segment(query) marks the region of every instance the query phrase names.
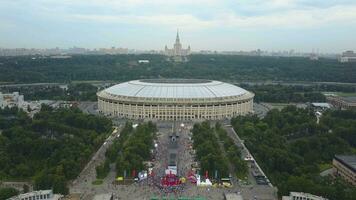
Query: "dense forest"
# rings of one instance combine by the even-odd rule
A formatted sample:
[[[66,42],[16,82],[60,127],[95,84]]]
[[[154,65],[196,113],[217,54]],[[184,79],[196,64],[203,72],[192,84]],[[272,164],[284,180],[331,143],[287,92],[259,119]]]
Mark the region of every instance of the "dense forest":
[[[318,125],[316,122],[316,117],[312,111],[305,109],[298,109],[293,106],[288,106],[280,111],[276,110],[271,110],[264,119],[260,119],[255,116],[236,117],[232,120],[232,124],[237,133],[244,139],[246,145],[264,170],[272,183],[278,187],[279,195],[287,195],[291,191],[301,191],[323,196],[333,200],[351,200],[356,198],[356,188],[344,182],[340,179],[333,179],[329,177],[322,177],[318,174],[323,170],[325,165],[330,165],[335,154],[346,154],[355,153],[356,143],[356,111],[328,111],[324,113]]]
[[[291,85],[293,86],[275,85],[252,85],[254,86],[248,85],[243,84],[240,86],[256,94],[254,100],[256,102],[260,102],[283,103],[290,103],[313,102],[326,102],[326,97],[319,91],[313,90],[313,86],[307,87],[298,85],[300,86]]]
[[[19,194],[19,190],[18,192],[15,188],[8,187],[4,187],[6,188],[0,188],[0,200],[5,200]]]
[[[241,83],[239,86],[256,94],[255,95],[254,101],[257,102],[286,103],[326,102],[326,99],[322,92],[335,92],[356,93],[356,86],[350,85],[321,84],[311,85],[296,84],[294,85],[271,84],[253,84]],[[70,83],[67,88],[61,87],[57,85],[37,86],[2,87],[0,88],[0,92],[6,93],[17,92],[24,95],[25,100],[53,100],[76,101],[97,101],[96,92],[105,88],[103,87],[98,87],[88,83]]]
[[[91,156],[103,142],[110,131],[112,126],[111,121],[105,118],[84,114],[78,109],[54,109],[43,105],[41,111],[35,115],[33,119],[29,118],[24,112],[15,108],[0,110],[0,180],[33,180],[35,185],[35,189],[48,189],[53,188],[55,193],[68,194],[68,189],[66,185],[68,180],[74,179],[80,172]]]
[[[356,63],[340,63],[335,59],[321,59],[317,61],[312,61],[307,58],[291,57],[262,57],[227,55],[191,55],[188,62],[178,63],[168,62],[164,56],[160,55],[76,55],[71,58],[65,59],[57,59],[40,57],[32,60],[33,56],[11,57],[0,57],[0,81],[14,83],[49,82],[68,82],[76,80],[105,80],[125,81],[134,79],[149,78],[193,78],[214,79],[226,81],[259,81],[263,80],[282,81],[318,81],[341,82],[356,82]],[[139,64],[137,61],[141,59],[147,59],[151,62],[147,64]]]
[[[356,93],[356,86],[348,85],[324,84],[309,85],[297,84],[293,85],[271,84],[261,84],[259,85],[243,83],[239,85],[243,88],[253,92],[255,95],[254,101],[259,102],[284,103],[290,103],[313,102],[326,102],[326,97],[321,92],[335,92]]]
[[[311,85],[296,84],[294,85],[272,84],[253,84],[241,83],[239,86],[256,94],[255,95],[254,101],[257,102],[286,103],[294,103],[317,102],[325,102],[326,98],[322,92],[335,92],[356,93],[356,86],[350,85],[321,84]],[[76,101],[97,101],[96,93],[100,90],[104,89],[104,87],[98,87],[88,83],[69,83],[67,88],[56,85],[38,86],[1,87],[0,92],[7,93],[18,92],[24,96],[26,101],[41,100],[53,100]]]
[[[0,88],[0,92],[7,93],[18,92],[23,95],[26,101],[45,100],[52,100],[75,101],[96,101],[97,99],[96,93],[100,89],[88,83],[72,83],[68,84],[68,88],[59,87],[58,85],[38,86],[33,86],[11,87],[6,87]]]

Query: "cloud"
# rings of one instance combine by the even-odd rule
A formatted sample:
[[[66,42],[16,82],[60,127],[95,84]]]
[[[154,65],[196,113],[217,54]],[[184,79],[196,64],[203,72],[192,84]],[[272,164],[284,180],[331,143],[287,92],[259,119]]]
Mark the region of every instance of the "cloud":
[[[234,1],[212,0],[129,0],[63,0],[59,1],[55,0],[33,0],[28,3],[28,10],[17,8],[16,4],[23,4],[25,0],[3,0],[3,10],[0,5],[0,12],[8,13],[10,20],[12,15],[15,16],[32,15],[33,18],[37,17],[46,20],[62,20],[74,22],[104,23],[173,28],[179,27],[189,30],[203,30],[209,28],[251,28],[256,29],[281,27],[298,29],[327,25],[331,23],[356,23],[356,2],[349,0],[317,0],[313,1],[305,0],[242,0]]]
[[[77,14],[69,16],[70,19],[77,20],[91,21],[103,23],[131,24],[141,25],[173,27],[178,27],[191,30],[198,29],[213,27],[214,25],[214,21],[202,20],[198,18],[188,14],[174,15],[150,15],[146,16],[142,15],[88,15]]]
[[[327,25],[331,23],[356,23],[356,6],[337,6],[324,9],[318,9],[316,8],[304,10],[292,10],[280,12],[259,16],[244,17],[235,14],[231,14],[224,16],[219,17],[226,20],[222,21],[229,26],[248,27],[261,27],[265,28],[272,27],[297,28],[303,28],[315,26],[320,26]]]
[[[242,35],[246,34],[246,43],[250,43],[264,37],[266,33],[273,35],[275,41],[280,41],[280,31],[293,38],[293,34],[302,32],[307,39],[312,33],[314,37],[324,37],[324,41],[331,41],[333,37],[344,38],[349,41],[355,41],[351,35],[356,31],[356,0],[351,0],[216,0],[29,0],[0,0],[0,35],[11,37],[14,33],[31,31],[35,34],[44,37],[51,35],[60,35],[60,39],[65,38],[78,39],[76,35],[85,35],[92,30],[96,30],[102,34],[111,33],[133,41],[138,40],[131,34],[137,30],[151,32],[159,37],[163,37],[177,27],[192,32],[191,37],[199,36],[195,41],[202,40],[201,36],[210,41],[234,40],[238,34]],[[327,36],[329,31],[338,30],[337,36]],[[101,36],[97,43],[110,39]],[[220,45],[230,45],[229,41]],[[12,39],[15,43],[17,38]],[[347,42],[350,46],[352,42]]]
[[[215,13],[212,18],[204,19],[198,17],[192,14],[166,14],[144,15],[110,15],[74,14],[67,17],[74,20],[80,20],[104,23],[132,24],[156,26],[179,27],[186,29],[198,29],[226,27],[229,28],[272,28],[276,27],[293,28],[307,28],[315,26],[320,26],[327,25],[331,23],[356,23],[356,6],[335,6],[324,9],[319,9],[315,8],[304,10],[292,10],[264,15],[248,16],[239,15],[231,11],[227,12]]]

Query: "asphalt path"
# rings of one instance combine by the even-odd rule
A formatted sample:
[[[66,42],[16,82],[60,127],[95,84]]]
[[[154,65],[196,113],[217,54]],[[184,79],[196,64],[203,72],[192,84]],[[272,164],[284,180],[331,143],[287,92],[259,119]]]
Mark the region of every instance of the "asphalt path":
[[[105,162],[105,154],[107,150],[112,144],[115,138],[119,136],[120,131],[120,127],[118,129],[113,131],[103,143],[84,168],[76,179],[71,182],[70,187],[70,193],[80,193],[85,196],[91,193],[90,191],[92,186],[92,182],[96,180],[96,167],[104,162]]]

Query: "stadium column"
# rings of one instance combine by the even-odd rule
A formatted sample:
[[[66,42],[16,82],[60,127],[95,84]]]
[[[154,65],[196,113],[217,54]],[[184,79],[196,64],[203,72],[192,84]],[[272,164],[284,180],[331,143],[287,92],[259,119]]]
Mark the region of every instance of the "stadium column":
[[[192,114],[195,115],[196,113],[195,112],[197,112],[197,115],[198,117],[196,118],[200,119],[201,114],[200,110],[201,112],[201,106],[199,105],[197,105],[197,110]]]

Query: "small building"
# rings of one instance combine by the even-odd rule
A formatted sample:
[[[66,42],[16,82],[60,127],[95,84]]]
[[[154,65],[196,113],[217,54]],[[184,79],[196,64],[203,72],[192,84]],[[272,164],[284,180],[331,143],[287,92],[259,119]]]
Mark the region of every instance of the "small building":
[[[19,94],[19,92],[7,93],[1,93],[0,91],[0,108],[11,107],[22,107],[22,106],[24,103],[24,96]]]
[[[335,155],[333,161],[333,166],[334,174],[336,177],[340,177],[342,178],[346,181],[352,184],[352,185],[356,185],[356,155]]]
[[[147,64],[151,62],[148,60],[138,60],[138,63]]]
[[[332,95],[328,95],[326,98],[328,103],[330,103],[334,107],[338,109],[347,110],[356,109],[356,96],[352,97],[343,97]]]
[[[14,197],[7,199],[10,200],[58,200],[62,199],[63,196],[61,195],[55,194],[54,195],[52,190],[41,190],[37,191],[33,191],[28,193],[21,194]]]
[[[299,192],[290,192],[289,196],[284,196],[283,195],[282,200],[329,200],[327,199],[322,197],[307,193]]]
[[[311,103],[311,105],[314,109],[319,110],[326,110],[331,108],[331,105],[329,103],[325,103],[315,102],[316,103]]]

